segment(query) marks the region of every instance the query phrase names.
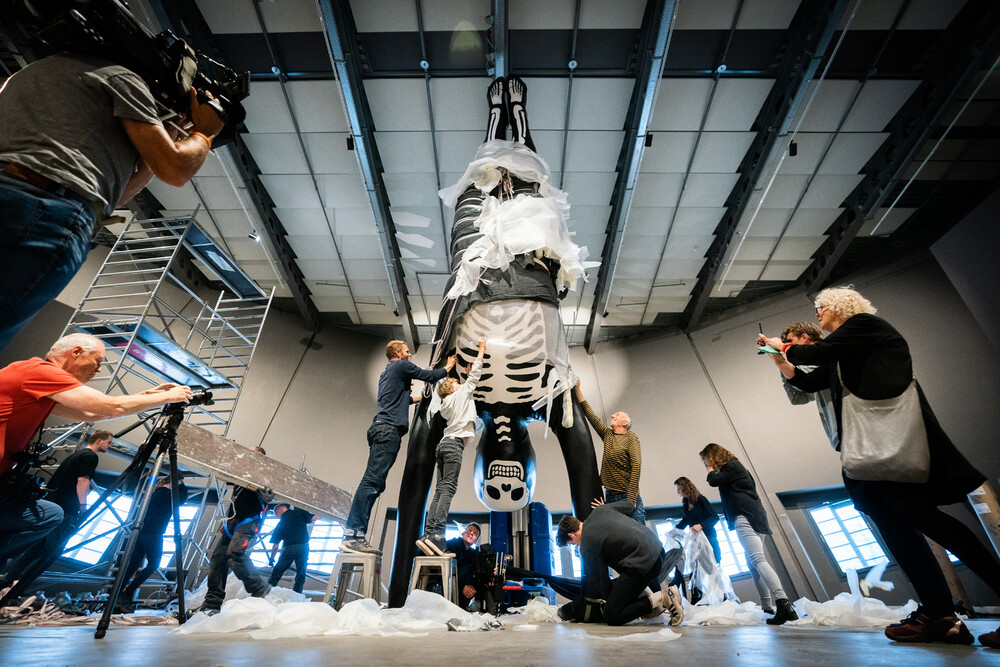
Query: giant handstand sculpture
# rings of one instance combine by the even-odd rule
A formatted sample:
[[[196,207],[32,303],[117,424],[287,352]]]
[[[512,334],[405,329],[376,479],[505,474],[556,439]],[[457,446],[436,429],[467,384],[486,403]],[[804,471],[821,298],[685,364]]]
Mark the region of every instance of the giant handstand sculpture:
[[[439,193],[455,211],[452,233],[452,272],[438,320],[431,365],[440,366],[448,354],[456,352],[467,362],[476,356],[479,336],[489,339],[489,350],[475,395],[477,411],[486,427],[477,449],[474,483],[477,496],[491,510],[513,512],[531,501],[535,476],[535,457],[526,426],[532,420],[545,419],[557,438],[566,464],[574,512],[583,519],[591,512],[591,501],[602,493],[591,432],[571,390],[576,378],[571,370],[558,302],[584,274],[586,251],[570,242],[565,220],[569,209],[566,194],[548,183],[548,166],[534,151],[525,113],[526,87],[518,77],[496,79],[487,90],[490,112],[486,140],[458,184]],[[435,448],[443,432],[444,420],[431,409],[431,392],[426,390],[412,423],[398,505],[399,513],[389,596],[390,607],[402,606],[406,598],[410,572],[435,466]],[[505,139],[509,119],[513,135],[511,141]]]

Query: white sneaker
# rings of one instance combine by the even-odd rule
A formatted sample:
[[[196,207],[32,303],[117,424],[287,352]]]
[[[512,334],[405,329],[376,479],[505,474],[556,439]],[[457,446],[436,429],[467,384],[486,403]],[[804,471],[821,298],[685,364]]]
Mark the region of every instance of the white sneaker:
[[[684,614],[682,603],[682,597],[677,586],[662,584],[661,588],[663,595],[663,604],[666,612],[670,617],[669,625],[674,626],[678,626],[683,622]]]

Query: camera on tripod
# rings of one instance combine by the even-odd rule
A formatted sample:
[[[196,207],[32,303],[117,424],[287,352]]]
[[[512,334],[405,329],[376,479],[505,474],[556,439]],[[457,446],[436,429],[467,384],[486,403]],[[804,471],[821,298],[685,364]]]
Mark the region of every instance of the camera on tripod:
[[[101,57],[131,70],[145,81],[156,101],[171,111],[191,116],[189,88],[194,87],[202,104],[209,103],[226,125],[212,143],[217,147],[233,140],[238,125],[245,119],[246,113],[240,102],[249,95],[249,72],[238,74],[228,67],[192,49],[186,42],[167,30],[154,36],[131,14],[124,0],[3,0],[0,7],[2,15],[13,17],[23,36],[30,42],[38,42],[56,50]],[[216,99],[208,99],[208,92]]]

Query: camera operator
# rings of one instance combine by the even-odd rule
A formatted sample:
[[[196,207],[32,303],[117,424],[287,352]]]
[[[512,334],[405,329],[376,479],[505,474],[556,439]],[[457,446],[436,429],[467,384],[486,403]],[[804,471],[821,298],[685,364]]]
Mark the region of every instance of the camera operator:
[[[46,485],[48,499],[54,501],[63,511],[63,521],[37,547],[24,552],[14,560],[0,579],[0,588],[22,576],[26,571],[42,559],[54,561],[68,540],[76,531],[76,521],[81,511],[85,510],[91,479],[96,471],[100,453],[108,452],[113,439],[113,433],[104,430],[94,432],[88,440],[87,446],[71,454],[62,461]]]
[[[25,450],[32,438],[50,414],[69,420],[89,422],[132,414],[171,403],[188,402],[192,395],[190,388],[169,383],[136,394],[117,396],[107,395],[85,385],[97,374],[104,360],[105,344],[94,336],[77,333],[64,336],[55,342],[44,359],[36,358],[15,362],[0,370],[0,472],[8,482],[15,463],[15,455]],[[37,499],[14,484],[1,484],[0,489],[0,560],[28,549],[57,526],[64,513],[55,503]]]
[[[478,523],[473,522],[469,524],[460,536],[447,541],[447,551],[455,554],[457,560],[458,584],[460,596],[460,605],[463,609],[467,609],[471,601],[476,595],[476,589],[474,583],[474,577],[478,563],[478,552],[476,548],[481,534],[481,529]]]
[[[0,237],[0,263],[6,270],[0,289],[0,351],[40,308],[57,296],[82,265],[101,221],[139,192],[154,175],[172,186],[183,186],[200,169],[207,156],[213,139],[225,125],[212,108],[199,102],[191,88],[191,135],[181,140],[177,129],[166,130],[158,117],[156,104],[147,84],[133,71],[96,57],[65,53],[38,60],[11,76],[0,90]]]

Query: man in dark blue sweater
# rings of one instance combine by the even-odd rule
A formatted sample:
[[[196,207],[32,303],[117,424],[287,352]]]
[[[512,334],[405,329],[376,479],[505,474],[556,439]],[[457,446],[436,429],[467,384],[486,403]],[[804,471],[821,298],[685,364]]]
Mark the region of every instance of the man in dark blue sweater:
[[[366,469],[352,501],[341,549],[348,553],[382,553],[367,541],[365,536],[373,506],[379,495],[384,491],[386,478],[397,457],[402,437],[408,430],[411,383],[413,379],[429,382],[435,382],[445,377],[456,363],[456,356],[449,357],[444,368],[433,370],[422,369],[409,361],[411,354],[405,341],[393,340],[386,345],[387,367],[380,376],[377,404],[377,413],[367,433],[369,455]]]

